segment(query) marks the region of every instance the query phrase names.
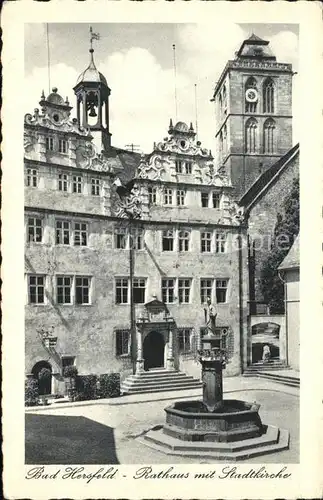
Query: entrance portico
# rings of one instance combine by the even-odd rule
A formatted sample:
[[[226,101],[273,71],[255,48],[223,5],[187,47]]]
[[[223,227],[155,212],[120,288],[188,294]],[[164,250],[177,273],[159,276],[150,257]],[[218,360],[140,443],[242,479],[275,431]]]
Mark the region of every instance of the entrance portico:
[[[174,353],[174,335],[175,323],[164,303],[159,301],[155,295],[151,301],[147,302],[144,307],[140,312],[136,321],[136,344],[137,348],[136,359],[136,373],[147,371],[154,368],[164,368],[170,371],[175,370]]]

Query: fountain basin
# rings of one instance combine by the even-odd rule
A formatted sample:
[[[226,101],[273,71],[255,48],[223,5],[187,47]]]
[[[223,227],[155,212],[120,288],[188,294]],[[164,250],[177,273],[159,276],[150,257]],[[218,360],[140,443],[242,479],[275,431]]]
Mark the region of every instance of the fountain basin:
[[[166,415],[166,424],[163,429],[163,432],[168,435],[184,441],[227,442],[237,441],[261,436],[266,430],[262,423],[258,413],[260,405],[239,400],[233,400],[223,400],[220,408],[213,412],[209,412],[202,401],[186,401],[176,402],[165,409]]]

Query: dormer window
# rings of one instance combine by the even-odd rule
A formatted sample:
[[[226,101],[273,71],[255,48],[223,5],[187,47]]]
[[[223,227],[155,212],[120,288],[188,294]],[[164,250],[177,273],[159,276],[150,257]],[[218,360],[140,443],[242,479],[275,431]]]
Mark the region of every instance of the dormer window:
[[[54,151],[54,138],[52,137],[46,137],[46,150],[49,151]]]
[[[186,161],[185,164],[185,173],[187,174],[191,174],[192,172],[192,162],[188,161]]]
[[[67,152],[67,141],[63,139],[59,139],[59,152],[62,153],[66,154]]]
[[[176,160],[175,163],[175,167],[176,173],[182,173],[183,162],[180,160]]]

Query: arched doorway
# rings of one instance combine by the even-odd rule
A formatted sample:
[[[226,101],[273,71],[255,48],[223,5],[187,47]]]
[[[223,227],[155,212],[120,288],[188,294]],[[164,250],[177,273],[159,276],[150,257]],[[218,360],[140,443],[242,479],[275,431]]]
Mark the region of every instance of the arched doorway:
[[[32,369],[32,373],[35,378],[38,382],[39,395],[44,395],[51,394],[52,371],[51,365],[46,361],[41,361],[36,363]]]
[[[156,368],[164,366],[164,352],[165,344],[163,335],[157,331],[151,331],[145,338],[143,344],[144,369],[148,370],[151,368]]]
[[[262,362],[263,350],[265,345],[269,346],[270,352],[270,361],[279,361],[280,357],[279,340],[280,327],[278,324],[267,322],[269,323],[260,323],[252,326],[252,364]]]

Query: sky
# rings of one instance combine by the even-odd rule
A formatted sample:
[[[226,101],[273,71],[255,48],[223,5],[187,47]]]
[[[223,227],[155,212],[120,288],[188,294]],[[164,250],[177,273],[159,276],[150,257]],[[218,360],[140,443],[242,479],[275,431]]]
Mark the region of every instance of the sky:
[[[95,65],[104,74],[111,89],[110,102],[110,131],[112,135],[112,144],[122,148],[129,144],[136,144],[139,150],[147,153],[152,151],[153,143],[162,140],[167,134],[170,117],[175,121],[193,122],[195,128],[196,114],[198,118],[198,138],[206,148],[215,151],[215,120],[214,105],[211,101],[214,87],[228,59],[232,59],[243,41],[253,33],[269,41],[278,61],[292,63],[294,71],[298,72],[298,26],[290,24],[219,24],[214,22],[207,24],[135,23],[129,24],[109,23],[92,25],[93,31],[100,34],[100,40],[93,42]],[[78,76],[89,65],[89,24],[82,23],[38,24],[25,24],[25,112],[31,113],[38,106],[42,90],[48,95],[49,88],[56,87],[64,98],[68,96],[71,106],[75,105],[74,87]],[[293,78],[293,143],[299,142],[298,111],[299,77],[297,73]],[[174,62],[173,43],[176,47],[176,78],[177,112],[176,117]],[[50,83],[48,69],[47,29],[49,44],[50,68]],[[197,97],[195,106],[195,88]]]

